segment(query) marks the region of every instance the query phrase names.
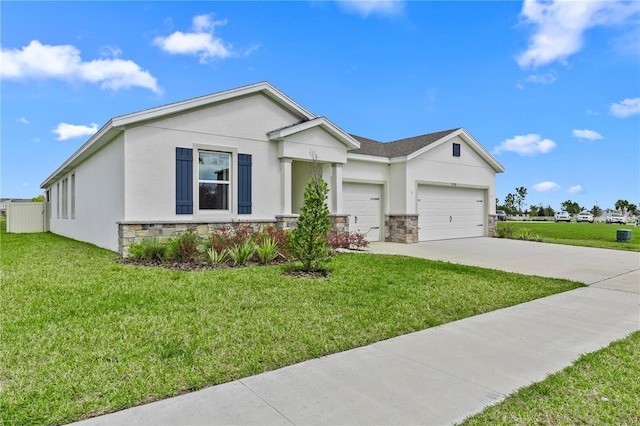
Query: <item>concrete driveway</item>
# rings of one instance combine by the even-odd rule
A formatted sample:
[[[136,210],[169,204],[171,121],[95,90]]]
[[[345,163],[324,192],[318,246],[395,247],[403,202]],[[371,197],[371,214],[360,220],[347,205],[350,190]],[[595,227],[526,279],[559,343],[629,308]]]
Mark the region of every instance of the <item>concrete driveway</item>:
[[[640,293],[640,253],[612,250],[494,238],[468,238],[464,239],[433,241],[416,244],[372,243],[370,249],[372,253],[403,255],[450,262],[531,275],[575,280],[589,285]]]

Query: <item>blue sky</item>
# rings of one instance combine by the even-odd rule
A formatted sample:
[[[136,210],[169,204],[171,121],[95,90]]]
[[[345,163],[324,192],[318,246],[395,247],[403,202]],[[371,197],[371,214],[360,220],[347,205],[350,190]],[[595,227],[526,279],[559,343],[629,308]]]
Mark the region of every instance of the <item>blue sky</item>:
[[[619,198],[640,206],[640,2],[636,1],[487,1],[229,2],[1,2],[1,197],[29,198],[42,193],[39,184],[111,117],[261,81],[268,81],[317,115],[324,115],[346,131],[383,142],[462,126],[504,165],[507,171],[496,178],[499,201],[520,186],[527,187],[526,205],[549,205],[558,211],[562,202],[570,199],[585,207],[612,208]]]

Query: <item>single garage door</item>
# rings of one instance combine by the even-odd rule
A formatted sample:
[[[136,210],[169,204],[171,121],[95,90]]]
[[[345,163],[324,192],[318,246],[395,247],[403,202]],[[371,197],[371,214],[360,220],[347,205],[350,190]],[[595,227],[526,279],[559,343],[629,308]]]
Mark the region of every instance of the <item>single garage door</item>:
[[[423,241],[484,236],[485,209],[484,190],[480,189],[431,186],[420,186],[418,190],[419,239]]]
[[[381,213],[381,185],[357,183],[343,183],[343,209],[345,213],[350,215],[349,220],[349,230],[365,233],[368,241],[380,241]]]

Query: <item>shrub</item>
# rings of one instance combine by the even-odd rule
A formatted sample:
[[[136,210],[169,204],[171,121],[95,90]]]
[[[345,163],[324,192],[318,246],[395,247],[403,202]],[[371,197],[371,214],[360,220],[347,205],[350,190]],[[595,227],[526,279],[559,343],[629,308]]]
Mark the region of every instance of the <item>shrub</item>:
[[[350,244],[350,236],[347,232],[330,231],[327,235],[327,243],[330,248],[334,250],[340,248],[348,248]]]
[[[543,239],[537,234],[533,233],[530,229],[523,227],[522,228],[518,228],[512,235],[510,238],[517,239],[517,240],[536,241],[540,242]]]
[[[195,259],[198,255],[198,246],[200,242],[200,238],[196,231],[190,229],[185,232],[177,235],[169,240],[170,252],[170,256],[175,260],[179,262],[187,262]]]
[[[349,235],[349,241],[348,243],[350,247],[354,247],[356,250],[360,250],[361,248],[365,248],[369,247],[369,242],[366,238],[366,234],[361,233],[357,232],[351,232]]]
[[[232,248],[228,249],[229,256],[233,262],[234,266],[239,265],[245,265],[254,255],[256,251],[256,244],[252,240],[248,239],[242,243]]]
[[[229,257],[229,251],[226,249],[219,252],[212,248],[207,249],[207,255],[210,262],[213,266],[219,265],[220,264],[226,261]]]
[[[255,247],[255,252],[259,259],[260,263],[264,264],[269,263],[275,260],[280,254],[278,251],[278,243],[275,238],[270,236],[264,235],[261,240],[260,244]]]
[[[246,241],[252,239],[252,236],[248,227],[234,221],[231,226],[226,226],[212,233],[209,237],[208,242],[208,246],[220,253],[221,252],[226,249],[231,249],[240,245]]]
[[[499,226],[496,231],[496,234],[498,238],[511,238],[513,231],[511,227],[507,226],[501,227]]]
[[[290,257],[289,250],[290,239],[291,235],[289,231],[282,229],[277,229],[271,226],[266,228],[262,234],[260,239],[266,235],[267,236],[273,238],[277,242],[280,255],[287,260]]]
[[[134,243],[129,246],[128,253],[128,257],[132,259],[141,260],[156,261],[163,262],[167,257],[169,249],[167,244],[161,242],[155,237],[145,239],[139,243]]]
[[[292,231],[290,248],[292,255],[301,261],[306,272],[319,270],[321,263],[325,261],[328,255],[327,234],[330,228],[329,211],[326,200],[329,189],[327,184],[321,176],[317,165],[314,161],[314,175],[308,183],[304,195],[304,200],[300,215],[297,222],[297,227]]]

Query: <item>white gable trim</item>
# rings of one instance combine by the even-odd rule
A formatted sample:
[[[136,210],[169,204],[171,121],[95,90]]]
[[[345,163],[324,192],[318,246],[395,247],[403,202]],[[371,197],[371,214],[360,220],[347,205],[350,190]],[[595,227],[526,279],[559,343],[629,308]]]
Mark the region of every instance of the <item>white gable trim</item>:
[[[501,173],[505,171],[504,166],[499,162],[465,130],[461,128],[454,132],[450,133],[439,140],[426,146],[421,149],[409,154],[406,158],[407,161],[419,156],[430,150],[434,149],[439,146],[456,137],[460,137],[498,173]]]
[[[257,93],[262,93],[298,117],[302,120],[314,120],[316,116],[267,82],[262,82],[254,84],[166,105],[115,117],[108,121],[105,125],[74,153],[39,186],[46,189],[69,170],[73,168],[111,141],[129,125],[160,118],[165,116],[184,112],[196,108],[221,102],[239,97]]]
[[[308,130],[315,127],[320,127],[342,143],[349,149],[357,149],[360,147],[360,143],[347,133],[345,132],[330,121],[325,117],[320,117],[307,121],[288,127],[278,129],[268,133],[269,139],[273,141],[280,141],[289,136],[295,134]]]
[[[315,115],[297,103],[273,86],[266,82],[261,82],[255,84],[199,97],[187,100],[116,117],[113,120],[114,126],[120,126],[133,124],[144,121],[151,120],[197,108],[256,93],[261,92],[286,109],[305,120],[310,120],[316,118]]]

